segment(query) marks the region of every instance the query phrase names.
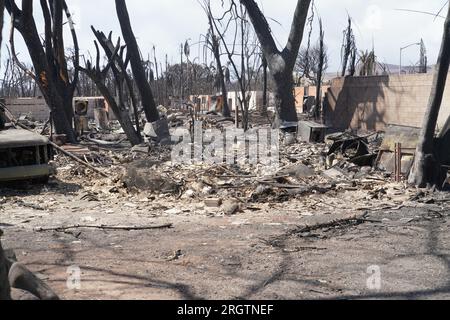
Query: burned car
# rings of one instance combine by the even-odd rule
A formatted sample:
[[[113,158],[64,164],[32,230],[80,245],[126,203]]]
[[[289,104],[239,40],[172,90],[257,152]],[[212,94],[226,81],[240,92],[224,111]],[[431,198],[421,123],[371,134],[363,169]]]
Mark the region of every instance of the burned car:
[[[48,163],[53,157],[53,150],[47,138],[37,134],[25,130],[12,128],[5,128],[0,131],[0,182],[7,182],[27,180],[41,182],[46,182],[50,176],[54,173],[54,168]]]

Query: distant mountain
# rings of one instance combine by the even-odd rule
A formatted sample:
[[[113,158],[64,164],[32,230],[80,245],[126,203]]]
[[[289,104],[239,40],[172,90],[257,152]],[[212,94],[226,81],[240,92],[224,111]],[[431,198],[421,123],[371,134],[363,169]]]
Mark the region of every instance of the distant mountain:
[[[384,64],[384,66],[388,69],[388,73],[393,74],[399,74],[400,72],[400,67],[399,65],[389,64]],[[418,66],[402,66],[402,73],[404,74],[408,74],[417,73],[418,71]],[[427,73],[430,72],[432,72],[435,66],[433,65],[427,67]],[[382,71],[380,66],[380,71]]]

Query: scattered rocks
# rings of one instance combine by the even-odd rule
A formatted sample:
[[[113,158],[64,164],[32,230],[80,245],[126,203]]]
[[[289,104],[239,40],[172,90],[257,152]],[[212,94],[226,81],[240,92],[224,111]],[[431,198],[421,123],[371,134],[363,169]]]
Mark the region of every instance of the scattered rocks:
[[[174,253],[170,255],[166,258],[166,262],[167,260],[168,262],[178,260],[181,256],[182,258],[183,254],[182,250],[177,250],[173,252]]]
[[[311,177],[315,175],[315,170],[301,163],[291,165],[284,168],[279,171],[278,171],[277,175],[281,176],[282,175],[286,175],[299,178],[306,178]]]
[[[230,216],[236,214],[240,209],[240,203],[234,200],[226,200],[223,204],[221,210],[222,210],[224,214]]]
[[[128,188],[135,188],[139,190],[144,190],[153,192],[158,193],[176,193],[179,189],[179,185],[168,176],[167,175],[163,175],[153,169],[153,163],[148,161],[140,161],[130,164],[128,167],[126,175],[122,179]]]
[[[340,180],[345,179],[347,178],[345,173],[341,170],[337,168],[333,168],[329,169],[324,172],[323,173],[324,176],[333,180]]]
[[[185,199],[190,198],[194,198],[196,193],[194,193],[196,192],[192,190],[188,190],[184,193],[184,197]]]

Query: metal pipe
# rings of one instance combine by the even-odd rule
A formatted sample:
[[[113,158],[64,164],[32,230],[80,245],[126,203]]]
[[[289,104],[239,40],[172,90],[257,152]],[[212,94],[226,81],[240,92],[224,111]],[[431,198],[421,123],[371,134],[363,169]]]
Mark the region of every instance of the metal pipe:
[[[420,42],[418,43],[413,43],[408,45],[404,47],[401,47],[400,50],[400,68],[399,73],[401,76],[402,72],[402,54],[403,50],[404,50],[410,47],[415,45],[419,45],[420,47],[421,43]]]

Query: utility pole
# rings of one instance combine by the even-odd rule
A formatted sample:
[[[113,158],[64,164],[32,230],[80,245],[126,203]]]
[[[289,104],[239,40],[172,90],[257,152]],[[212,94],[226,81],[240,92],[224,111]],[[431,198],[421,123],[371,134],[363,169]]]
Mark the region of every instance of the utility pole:
[[[400,49],[400,66],[399,75],[403,74],[402,73],[402,56],[403,50],[404,50],[410,47],[415,45],[419,46],[421,45],[420,41],[419,43],[413,43],[401,48]]]
[[[181,44],[180,47],[180,54],[181,60],[180,69],[181,67],[180,76],[180,104],[181,108],[183,106],[184,96],[184,81],[183,62],[183,44]]]

